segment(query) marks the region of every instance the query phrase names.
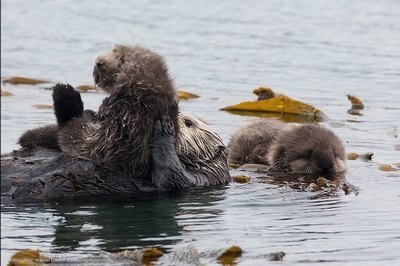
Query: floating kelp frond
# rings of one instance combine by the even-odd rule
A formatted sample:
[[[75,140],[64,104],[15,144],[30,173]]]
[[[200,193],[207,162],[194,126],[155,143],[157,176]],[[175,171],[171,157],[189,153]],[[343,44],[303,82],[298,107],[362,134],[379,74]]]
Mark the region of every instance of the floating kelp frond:
[[[223,265],[234,265],[236,264],[235,260],[242,255],[242,249],[238,246],[232,246],[228,248],[218,257],[218,258]]]
[[[244,175],[236,175],[238,176],[233,176],[233,178],[234,182],[239,183],[246,183],[250,182],[250,178]]]
[[[389,164],[379,164],[379,165],[378,169],[382,171],[390,172],[392,171],[396,171],[400,170],[400,169],[396,168]]]
[[[39,250],[25,249],[23,249],[18,251],[11,257],[7,266],[20,266],[25,265],[23,266],[34,265],[47,265],[51,262],[50,258],[46,257],[42,255],[41,254]]]
[[[76,90],[82,93],[89,92],[95,92],[100,90],[95,86],[91,85],[80,85],[74,88],[76,89]]]
[[[200,96],[196,94],[187,92],[186,91],[178,90],[177,93],[179,99],[182,100],[188,100],[193,99],[201,97]]]
[[[43,80],[30,78],[26,77],[16,76],[8,78],[7,78],[2,81],[5,83],[7,83],[15,85],[35,85],[45,83],[52,83],[49,81]]]
[[[47,104],[35,104],[31,106],[35,108],[38,109],[53,109],[53,105]]]
[[[240,114],[244,111],[243,115],[264,116],[259,114],[269,113],[281,115],[285,114],[286,115],[298,116],[299,122],[304,121],[322,121],[327,118],[325,114],[320,110],[310,105],[291,98],[287,96],[283,95],[277,95],[272,92],[269,88],[259,88],[254,91],[259,97],[262,96],[261,98],[270,96],[275,95],[274,97],[267,99],[263,99],[256,101],[250,101],[244,102],[234,105],[223,108],[220,110],[228,111],[236,114]]]
[[[142,257],[141,261],[142,265],[153,265],[151,264],[159,259],[157,258],[159,258],[165,254],[160,250],[155,247],[151,247],[153,248],[148,248],[144,250],[143,249]]]
[[[1,97],[4,97],[13,96],[13,93],[9,92],[10,91],[1,90]]]
[[[351,109],[364,109],[364,105],[361,100],[357,97],[353,95],[347,95],[347,96],[351,103],[352,104]]]
[[[348,160],[352,160],[361,159],[365,161],[369,161],[372,160],[372,156],[375,155],[371,152],[368,152],[363,154],[359,154],[352,152],[348,153],[347,152],[346,156]]]
[[[360,111],[360,110],[364,109],[364,105],[361,100],[357,97],[352,95],[347,95],[347,96],[350,101],[352,105],[350,109],[347,111],[349,114],[356,115],[362,115]]]

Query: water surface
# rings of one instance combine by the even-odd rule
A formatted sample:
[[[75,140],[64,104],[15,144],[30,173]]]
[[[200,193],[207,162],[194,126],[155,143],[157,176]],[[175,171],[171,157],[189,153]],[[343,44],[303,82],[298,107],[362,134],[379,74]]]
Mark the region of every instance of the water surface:
[[[201,95],[198,99],[180,104],[183,110],[209,122],[227,144],[232,133],[253,118],[218,111],[221,107],[256,98],[250,91],[260,85],[267,85],[280,92],[314,105],[324,111],[331,119],[323,125],[331,128],[344,142],[347,151],[375,153],[371,162],[349,161],[346,180],[360,188],[360,193],[347,195],[340,191],[333,196],[317,192],[300,192],[285,186],[265,182],[262,174],[254,174],[251,184],[232,183],[225,188],[192,190],[180,195],[152,195],[127,201],[73,202],[16,205],[3,203],[1,207],[1,255],[3,265],[15,250],[22,248],[37,248],[51,256],[64,255],[83,256],[155,245],[169,251],[192,245],[202,253],[239,244],[245,252],[238,265],[260,265],[268,262],[267,253],[285,251],[284,264],[301,264],[318,263],[362,265],[400,264],[400,173],[378,171],[378,163],[400,163],[400,152],[394,148],[399,143],[400,125],[400,24],[400,2],[394,0],[378,1],[318,1],[219,1],[115,1],[111,4],[98,1],[53,1],[1,0],[1,73],[2,77],[21,75],[77,85],[93,83],[91,75],[94,58],[117,43],[138,44],[157,51],[165,57],[177,87]],[[45,89],[46,85],[30,86],[17,86],[2,84],[2,89],[12,92],[14,96],[1,98],[1,153],[18,148],[17,139],[27,129],[55,122],[53,111],[33,109],[32,104],[51,103],[51,91]],[[345,94],[359,95],[366,106],[362,116],[354,116],[347,113],[349,105]],[[104,97],[103,93],[82,94],[86,108],[96,109]],[[217,264],[217,260],[209,259],[206,264]]]

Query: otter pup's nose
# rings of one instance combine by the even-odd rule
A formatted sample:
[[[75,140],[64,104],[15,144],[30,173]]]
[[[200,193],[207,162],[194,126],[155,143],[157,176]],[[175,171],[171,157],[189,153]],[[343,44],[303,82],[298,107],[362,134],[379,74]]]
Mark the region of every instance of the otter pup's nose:
[[[333,169],[333,163],[329,161],[322,161],[319,163],[319,167],[321,171],[321,172],[325,172],[326,173],[331,172]]]

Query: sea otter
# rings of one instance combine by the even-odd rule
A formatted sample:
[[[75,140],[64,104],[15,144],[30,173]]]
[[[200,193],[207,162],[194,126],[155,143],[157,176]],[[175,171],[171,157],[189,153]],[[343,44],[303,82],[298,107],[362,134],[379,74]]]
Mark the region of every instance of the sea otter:
[[[325,173],[330,174],[343,172],[346,168],[345,159],[345,151],[342,143],[338,137],[330,130],[319,125],[313,124],[293,125],[289,125],[277,120],[259,120],[240,129],[233,135],[227,147],[228,157],[228,161],[243,163],[257,163],[269,165],[271,171],[302,173]]]
[[[56,141],[60,149],[68,155],[92,161],[121,175],[150,179],[161,190],[178,189],[191,186],[218,185],[227,183],[230,179],[226,159],[225,146],[219,137],[208,125],[193,117],[179,112],[174,86],[162,57],[146,49],[135,46],[116,45],[112,52],[99,56],[96,60],[93,75],[96,84],[110,94],[100,106],[97,114],[88,118],[79,93],[71,85],[57,84],[53,89],[54,108],[58,124],[57,128],[49,126],[51,130],[57,130]],[[35,139],[32,135],[30,139]]]
[[[97,57],[93,72],[95,84],[110,94],[103,101],[96,115],[98,120],[95,124],[80,115],[82,108],[72,112],[65,108],[65,101],[72,98],[73,88],[59,84],[53,90],[54,107],[57,121],[61,120],[58,136],[58,143],[62,151],[72,156],[91,160],[107,168],[123,175],[143,177],[149,173],[150,167],[150,153],[148,145],[152,137],[154,122],[161,119],[165,115],[169,117],[174,125],[178,126],[178,106],[174,86],[163,58],[147,49],[135,46],[116,45],[112,51]],[[67,119],[74,116],[72,120]]]

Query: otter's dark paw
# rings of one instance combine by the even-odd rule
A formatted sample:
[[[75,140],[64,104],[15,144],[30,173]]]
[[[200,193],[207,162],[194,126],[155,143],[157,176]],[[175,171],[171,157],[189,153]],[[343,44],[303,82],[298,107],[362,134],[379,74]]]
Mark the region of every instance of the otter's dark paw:
[[[171,121],[169,117],[165,116],[162,116],[164,117],[160,120],[155,121],[153,129],[153,136],[150,144],[150,148],[155,152],[160,150],[164,150],[167,147],[174,147],[175,139],[175,134],[173,122]]]
[[[174,136],[175,134],[174,125],[173,123],[168,116],[163,116],[162,120],[161,121],[161,125],[164,132],[164,134]]]
[[[58,83],[53,88],[53,95],[54,109],[58,124],[62,125],[68,122],[74,118],[82,116],[83,110],[83,103],[79,92],[74,89],[71,85],[67,84],[62,84]]]
[[[174,136],[175,134],[174,125],[173,123],[168,116],[163,116],[161,120],[157,120],[154,125],[154,131],[153,136]]]

